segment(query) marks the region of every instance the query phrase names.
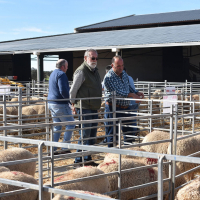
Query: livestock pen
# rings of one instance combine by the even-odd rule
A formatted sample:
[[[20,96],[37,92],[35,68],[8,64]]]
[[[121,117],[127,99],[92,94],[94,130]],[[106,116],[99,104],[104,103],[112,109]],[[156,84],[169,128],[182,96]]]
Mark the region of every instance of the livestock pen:
[[[177,190],[187,184],[188,180],[182,181],[180,186],[176,184],[181,177],[185,178],[186,174],[190,173],[199,168],[194,163],[200,164],[200,159],[193,156],[198,156],[198,149],[188,152],[182,156],[179,150],[181,145],[179,141],[185,141],[190,142],[189,137],[194,138],[191,142],[193,144],[198,144],[199,126],[199,114],[198,109],[193,109],[199,102],[187,101],[177,101],[175,106],[171,106],[169,113],[163,114],[163,100],[147,98],[141,101],[141,106],[134,117],[116,118],[115,115],[118,111],[113,106],[113,118],[108,120],[113,121],[114,131],[114,148],[107,148],[105,143],[103,146],[99,143],[105,136],[104,128],[105,128],[104,122],[107,121],[101,116],[105,113],[102,109],[98,112],[100,119],[94,121],[98,123],[97,143],[93,146],[78,145],[78,130],[83,130],[82,126],[76,127],[70,144],[66,143],[58,143],[52,142],[53,126],[60,125],[64,128],[66,124],[74,123],[76,125],[90,122],[86,121],[64,122],[56,124],[52,124],[47,105],[47,100],[40,92],[33,96],[26,90],[19,89],[18,94],[16,91],[13,95],[18,97],[16,101],[10,101],[11,94],[2,96],[2,125],[0,129],[2,135],[0,138],[2,150],[14,147],[21,147],[26,149],[33,153],[35,158],[11,161],[1,163],[0,165],[5,167],[13,164],[20,163],[37,162],[37,167],[35,177],[39,181],[39,185],[35,185],[28,183],[9,180],[0,177],[0,182],[27,188],[0,194],[0,197],[13,195],[25,192],[29,192],[33,189],[39,192],[39,199],[51,195],[47,193],[60,194],[88,199],[106,199],[106,197],[96,197],[81,193],[75,193],[71,191],[62,189],[66,184],[70,186],[75,183],[81,185],[79,182],[100,179],[104,177],[108,178],[112,191],[105,190],[100,192],[118,199],[125,199],[130,197],[126,195],[135,195],[139,193],[142,196],[132,196],[132,199],[148,199],[157,198],[162,199],[168,196],[173,199]],[[93,161],[99,163],[98,169],[103,172],[100,174],[84,175],[81,177],[63,180],[62,176],[77,169],[73,161],[76,156],[92,155]],[[125,144],[123,140],[122,126],[131,126],[127,121],[132,119],[137,120],[137,128],[139,129],[134,143]],[[141,143],[147,134],[155,130],[168,133],[169,138],[145,143]],[[41,105],[45,108],[42,114],[37,113],[23,116],[22,111],[23,107],[32,107],[34,103],[36,105]],[[168,143],[166,153],[144,151],[145,146],[160,144]],[[53,155],[53,146],[70,148],[72,153],[68,154]],[[6,112],[9,107],[16,107],[18,113],[16,114]],[[145,183],[141,183],[142,177],[136,175],[143,174],[147,175]],[[184,170],[177,174],[176,173],[182,166],[187,166]],[[113,94],[113,101],[120,99]],[[113,156],[113,159],[111,154],[119,154],[117,158]],[[181,167],[176,167],[175,162],[180,164]],[[181,164],[184,162],[189,163],[189,166]],[[134,159],[130,162],[127,157]],[[77,148],[83,152],[76,152]],[[156,103],[160,106],[153,107]],[[123,181],[129,179],[134,181]],[[94,193],[99,191],[89,191]],[[96,187],[100,189],[101,185]],[[117,135],[116,129],[119,130]],[[110,158],[107,157],[109,152]],[[100,181],[96,180],[96,184]],[[104,168],[111,166],[111,168]]]

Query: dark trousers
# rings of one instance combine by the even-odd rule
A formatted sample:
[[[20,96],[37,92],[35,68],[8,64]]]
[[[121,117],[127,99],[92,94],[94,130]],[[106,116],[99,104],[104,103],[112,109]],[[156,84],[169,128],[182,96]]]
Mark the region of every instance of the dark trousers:
[[[88,128],[90,129],[87,129],[83,130],[83,139],[92,137],[96,137],[97,132],[97,128],[92,128],[98,126],[97,125],[97,123],[86,123],[88,124],[83,124],[82,128]],[[82,119],[83,120],[89,120],[98,119],[98,114],[94,114],[92,115],[83,116]],[[83,140],[83,145],[94,145],[96,140],[97,139],[89,139],[87,140]],[[82,110],[82,114],[88,114],[97,113],[97,110],[83,109]],[[78,157],[75,159],[75,163],[82,162],[82,157]],[[92,159],[90,155],[86,156],[84,158],[85,161],[88,161]],[[81,139],[81,129],[79,132],[80,137],[78,143],[78,144],[82,144]],[[80,115],[80,109],[76,109],[78,115],[79,113]],[[82,150],[77,150],[77,152],[80,152]],[[79,128],[81,128],[81,124],[80,123]],[[79,119],[80,121],[80,116]],[[88,127],[92,127],[90,128]]]
[[[130,143],[135,141],[135,139],[130,137],[127,137],[124,135],[130,135],[134,136],[136,131],[138,130],[137,128],[129,127],[122,127],[123,132],[124,136],[124,142],[130,142]],[[106,140],[108,142],[113,142],[113,136],[109,136],[112,135],[113,135],[113,126],[109,126],[111,127],[106,127],[106,129],[105,129],[107,137]],[[122,112],[123,113],[116,113],[116,118],[127,117],[131,117],[136,115],[134,114],[126,114]],[[116,111],[128,111],[133,109],[137,109],[137,107],[129,106],[131,107],[125,108],[126,109],[120,107],[116,107]],[[122,123],[128,123],[127,125],[135,126],[137,125],[136,120],[129,120],[125,121],[122,121]],[[112,112],[112,106],[110,105],[105,104],[105,112]],[[105,113],[104,116],[105,119],[113,118],[113,114],[111,113]],[[112,120],[111,122],[106,122],[105,125],[113,125],[113,124]],[[113,147],[113,145],[112,143],[107,145],[109,146],[107,147]],[[118,126],[116,126],[116,135],[118,132]],[[126,134],[126,132],[130,132],[132,133],[128,133]],[[118,140],[118,137],[116,137],[116,140]]]

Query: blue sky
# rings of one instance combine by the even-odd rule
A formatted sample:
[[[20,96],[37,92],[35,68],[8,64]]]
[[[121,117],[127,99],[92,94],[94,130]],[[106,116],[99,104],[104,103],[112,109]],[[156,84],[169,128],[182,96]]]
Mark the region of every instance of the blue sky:
[[[35,1],[27,0],[0,0],[0,41],[4,41],[25,38],[49,35],[55,34],[72,33],[76,27],[82,26],[103,21],[121,17],[134,14],[144,14],[165,12],[187,10],[196,9],[200,9],[200,1],[198,0],[148,0],[77,0],[33,0]]]
[[[26,38],[68,33],[73,33],[74,28],[108,20],[130,15],[134,14],[138,15],[141,14],[145,14],[167,12],[187,10],[200,9],[200,0],[128,0],[58,0],[33,0],[35,1],[27,0],[0,0],[0,41],[5,41]]]

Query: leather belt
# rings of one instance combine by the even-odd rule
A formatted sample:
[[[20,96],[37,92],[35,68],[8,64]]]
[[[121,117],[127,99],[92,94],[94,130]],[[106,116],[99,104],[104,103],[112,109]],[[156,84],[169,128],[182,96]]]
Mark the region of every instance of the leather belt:
[[[130,106],[125,106],[117,105],[115,106],[123,109],[126,109]],[[106,104],[110,106],[112,106],[112,103],[111,102],[107,102],[106,100]]]

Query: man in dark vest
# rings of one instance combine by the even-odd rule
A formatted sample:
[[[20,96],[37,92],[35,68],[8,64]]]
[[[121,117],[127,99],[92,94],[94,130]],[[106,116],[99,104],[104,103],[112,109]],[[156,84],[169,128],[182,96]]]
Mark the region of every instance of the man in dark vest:
[[[102,89],[100,76],[98,72],[97,66],[98,54],[96,50],[92,49],[87,49],[84,56],[84,61],[77,69],[74,73],[73,79],[73,83],[71,87],[70,94],[70,98],[87,98],[87,100],[82,100],[82,103],[80,103],[80,100],[71,100],[73,112],[75,112],[80,115],[81,111],[81,107],[82,107],[82,114],[89,114],[91,115],[82,116],[82,120],[91,120],[98,119],[98,115],[97,110],[100,109],[101,103],[101,99],[90,99],[93,97],[101,97],[102,95]],[[83,145],[94,145],[95,143],[95,139],[97,132],[97,123],[94,123],[90,122],[92,123],[83,124],[82,128],[87,128],[82,131],[83,135],[83,139],[87,138],[89,139],[87,140],[83,140]],[[92,160],[91,155],[83,157],[85,161],[89,161]],[[83,162],[82,161],[82,157],[78,157],[75,159],[75,163]],[[80,137],[78,144],[82,144],[81,139],[81,131],[79,131]],[[96,166],[97,164],[93,162],[89,162],[88,165]],[[79,119],[80,121],[80,116]]]

